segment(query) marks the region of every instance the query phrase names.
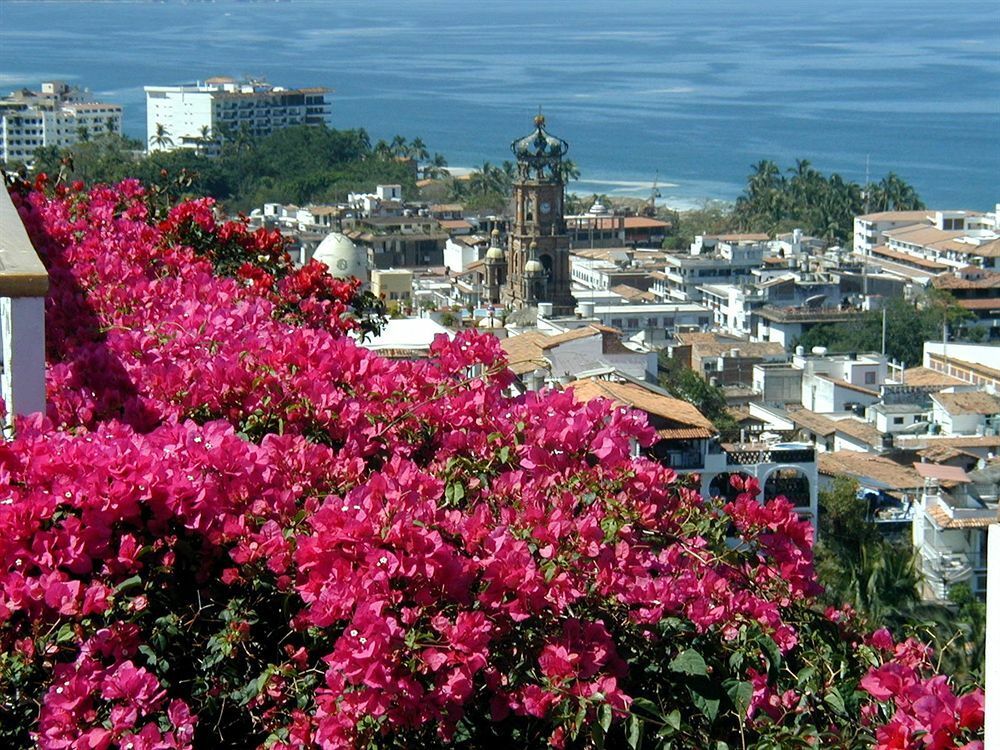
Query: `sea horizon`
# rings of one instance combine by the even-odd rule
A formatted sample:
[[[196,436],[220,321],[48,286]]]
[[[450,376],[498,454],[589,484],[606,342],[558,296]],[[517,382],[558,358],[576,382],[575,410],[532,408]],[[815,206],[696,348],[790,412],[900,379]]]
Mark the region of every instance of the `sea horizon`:
[[[628,0],[613,11],[595,0],[555,1],[540,6],[523,0],[474,7],[456,0],[412,0],[404,6],[385,2],[292,0],[282,2],[190,1],[20,2],[0,0],[0,90],[36,86],[51,78],[90,88],[96,97],[124,105],[125,134],[146,140],[144,85],[185,83],[214,75],[257,76],[286,87],[321,85],[331,88],[332,128],[365,128],[374,140],[418,136],[456,168],[510,160],[509,142],[531,130],[531,117],[542,108],[551,131],[566,139],[582,178],[570,191],[647,198],[655,185],[664,205],[687,209],[708,200],[735,200],[754,164],[766,158],[787,169],[806,158],[821,172],[861,183],[895,172],[915,187],[929,206],[991,210],[1000,198],[1000,32],[986,21],[996,6],[980,0],[961,0],[946,7],[926,2],[844,0],[837,8],[805,7],[791,0],[768,0],[751,8],[740,2]]]

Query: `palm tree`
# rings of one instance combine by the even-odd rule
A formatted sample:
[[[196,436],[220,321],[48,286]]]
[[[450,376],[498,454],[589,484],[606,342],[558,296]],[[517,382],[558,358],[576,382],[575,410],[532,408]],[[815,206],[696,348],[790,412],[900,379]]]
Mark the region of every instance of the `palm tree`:
[[[197,140],[199,154],[204,154],[208,146],[214,143],[215,139],[211,131],[211,127],[208,125],[203,125],[200,130],[199,136]]]
[[[409,145],[406,148],[405,156],[415,159],[419,161],[423,161],[429,158],[429,153],[424,142],[418,137],[410,141]]]
[[[86,142],[90,140],[90,130],[86,125],[82,125],[77,128],[77,134],[79,141]]]
[[[149,145],[159,150],[165,150],[173,145],[173,141],[170,137],[166,128],[162,123],[156,123],[154,135],[149,138]]]
[[[879,210],[920,210],[926,207],[912,186],[907,183],[893,172],[889,172],[874,188],[872,192]]]
[[[572,181],[578,180],[581,174],[576,164],[571,160],[562,160],[559,164],[558,173],[559,179],[564,185]]]
[[[396,134],[393,138],[389,145],[389,151],[391,156],[395,158],[404,157],[408,156],[407,151],[408,145],[406,139],[401,135]]]
[[[439,153],[435,153],[431,158],[429,163],[425,166],[424,172],[426,177],[432,179],[438,179],[447,174],[447,162],[444,156]]]

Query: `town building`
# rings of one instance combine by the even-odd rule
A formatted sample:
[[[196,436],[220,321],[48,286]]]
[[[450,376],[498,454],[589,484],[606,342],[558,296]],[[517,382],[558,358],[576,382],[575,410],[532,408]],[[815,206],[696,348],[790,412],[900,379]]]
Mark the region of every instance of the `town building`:
[[[511,370],[518,378],[523,390],[536,390],[547,384],[552,385],[582,378],[596,372],[614,372],[641,382],[655,380],[657,373],[657,358],[655,352],[642,352],[627,348],[620,340],[620,331],[597,324],[587,324],[580,327],[552,334],[534,330],[507,337],[501,343],[507,355]]]
[[[654,281],[652,290],[662,301],[687,302],[701,302],[703,286],[713,284],[732,284],[752,281],[752,272],[762,266],[765,248],[758,235],[749,235],[753,240],[748,242],[745,235],[728,235],[729,239],[697,237],[690,254],[667,254],[665,260],[665,269],[661,272],[651,274]]]
[[[731,385],[752,385],[754,365],[764,362],[784,361],[787,357],[784,348],[779,344],[764,342],[751,342],[744,339],[708,332],[678,332],[675,336],[677,343],[669,347],[669,355],[678,360],[687,368],[691,369],[720,386]]]
[[[371,290],[373,295],[387,304],[404,310],[412,306],[413,271],[406,269],[376,269],[371,271]]]
[[[441,227],[438,221],[428,216],[380,216],[347,220],[343,222],[345,234],[354,242],[365,247],[368,251],[370,267],[380,269],[442,266],[444,262],[444,249],[449,236]]]
[[[764,502],[783,495],[791,502],[799,516],[816,524],[818,516],[818,475],[815,449],[810,445],[795,443],[720,443],[713,425],[690,404],[669,396],[662,389],[646,384],[591,378],[570,383],[574,397],[581,401],[604,398],[646,413],[659,439],[648,451],[651,457],[683,474],[698,474],[702,496],[732,499],[736,493],[731,484],[731,478],[755,479],[759,485],[758,499]]]
[[[990,269],[997,268],[997,260],[1000,256],[1000,205],[992,212],[980,212],[963,210],[939,210],[884,212],[855,217],[854,251],[876,262],[886,261],[891,265],[910,269],[927,278],[972,265]]]
[[[972,315],[974,323],[963,321],[963,326],[975,325],[985,327],[991,339],[1000,338],[1000,271],[993,271],[974,266],[967,266],[951,273],[941,274],[930,281],[933,288],[946,292],[956,300],[957,304]]]
[[[96,101],[89,90],[72,87],[61,81],[44,81],[39,91],[21,89],[0,100],[0,161],[8,165],[22,163],[31,166],[36,149],[45,146],[63,148],[72,146],[78,142],[106,133],[121,134],[122,122],[122,109],[120,105]]]
[[[967,384],[978,386],[992,393],[1000,393],[1000,348],[994,345],[928,341],[924,343],[923,360],[923,367],[939,373],[953,377]]]
[[[924,480],[912,526],[912,542],[917,554],[923,581],[925,599],[947,601],[952,587],[959,584],[968,584],[974,596],[983,597],[986,590],[986,539],[988,527],[1000,521],[995,496],[989,501],[978,495],[971,477],[962,468],[922,462],[914,464],[914,469]]]
[[[325,99],[330,90],[320,87],[290,89],[258,80],[237,81],[233,78],[221,76],[190,84],[162,86],[145,86],[147,113],[147,145],[150,152],[174,150],[180,148],[196,148],[211,154],[221,140],[244,131],[255,137],[264,137],[281,128],[299,125],[325,125],[329,119],[330,105]]]

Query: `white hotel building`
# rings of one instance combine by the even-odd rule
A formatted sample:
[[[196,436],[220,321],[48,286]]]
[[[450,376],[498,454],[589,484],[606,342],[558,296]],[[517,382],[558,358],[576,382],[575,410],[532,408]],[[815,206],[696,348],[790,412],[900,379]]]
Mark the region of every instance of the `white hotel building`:
[[[120,105],[94,101],[89,91],[72,87],[61,81],[42,82],[41,91],[19,90],[0,100],[0,160],[9,165],[17,163],[31,164],[35,150],[42,146],[69,147],[81,140],[107,133],[121,134],[122,120],[122,109]]]
[[[298,125],[325,125],[331,112],[326,97],[330,90],[320,87],[289,89],[260,81],[238,82],[230,77],[214,77],[198,83],[170,86],[146,86],[147,122],[147,144],[150,151],[168,151],[180,148],[205,148],[205,134],[217,139],[225,129],[235,133],[246,128],[254,137],[263,137],[278,129]],[[163,131],[163,140],[156,138],[159,130]]]

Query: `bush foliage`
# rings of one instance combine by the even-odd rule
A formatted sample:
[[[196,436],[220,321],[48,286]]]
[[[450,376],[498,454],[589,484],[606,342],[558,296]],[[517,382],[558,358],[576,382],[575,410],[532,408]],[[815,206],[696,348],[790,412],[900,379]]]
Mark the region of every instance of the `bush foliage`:
[[[0,445],[0,745],[17,748],[272,748],[543,747],[782,748],[978,748],[984,698],[979,690],[957,695],[920,643],[871,632],[851,610],[823,609],[812,563],[812,530],[781,498],[762,506],[751,483],[728,505],[701,498],[674,471],[632,454],[655,437],[642,416],[606,402],[576,403],[569,393],[549,391],[513,399],[504,394],[511,378],[496,338],[470,333],[438,338],[425,361],[389,361],[361,348],[346,334],[362,325],[357,287],[283,265],[276,239],[214,220],[209,202],[184,203],[159,216],[154,195],[136,184],[46,191],[42,182],[15,191],[15,200],[53,279],[47,307],[49,413],[17,420],[15,436]]]

